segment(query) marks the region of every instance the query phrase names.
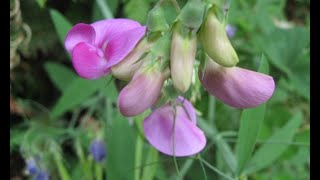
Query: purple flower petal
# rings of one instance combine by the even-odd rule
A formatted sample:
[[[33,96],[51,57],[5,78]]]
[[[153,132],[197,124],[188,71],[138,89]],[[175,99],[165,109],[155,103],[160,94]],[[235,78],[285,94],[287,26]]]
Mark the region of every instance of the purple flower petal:
[[[50,178],[50,176],[48,172],[44,170],[41,171],[37,174],[35,175],[33,179],[36,180],[49,180]]]
[[[30,159],[29,157],[26,161],[26,168],[27,172],[31,175],[36,175],[40,170],[36,161],[32,156]]]
[[[227,24],[226,29],[227,36],[230,38],[234,37],[235,33],[236,33],[237,29],[236,27],[230,24]]]
[[[114,34],[132,29],[139,27],[141,27],[141,26],[138,22],[133,20],[127,19],[117,18],[119,19],[109,19],[98,21],[90,25],[95,29],[96,34],[96,38],[95,45],[98,47],[102,47],[104,43],[110,39]]]
[[[143,123],[144,133],[149,143],[161,152],[168,155],[180,157],[183,156],[190,156],[195,154],[201,151],[205,147],[206,143],[206,138],[202,130],[197,127],[195,123],[191,121],[183,108],[178,106],[176,108],[176,118],[174,123],[174,108],[168,105],[164,105],[153,112],[146,118]]]
[[[141,27],[136,28],[121,32],[114,35],[112,37],[108,43],[106,48],[105,51],[105,55],[108,60],[108,67],[110,67],[118,63],[122,60],[134,49],[136,45],[144,35],[146,31],[146,27],[145,26],[141,26]]]
[[[216,96],[220,100],[229,105],[236,108],[250,108],[255,107],[263,103],[269,99],[272,95],[274,91],[275,85],[274,81],[272,77],[264,74],[236,67],[229,68],[223,67],[211,60],[208,60],[206,66],[204,74],[199,70],[199,78],[205,88],[211,95]]]
[[[69,53],[71,53],[73,49],[77,44],[81,42],[85,42],[90,44],[94,43],[95,38],[96,34],[95,31],[92,26],[82,23],[78,23],[80,24],[76,24],[68,33],[65,40],[65,47]]]
[[[94,140],[93,140],[90,145],[89,149],[91,154],[96,162],[101,162],[105,159],[106,155],[106,145],[102,139],[98,139],[98,138]]]
[[[181,96],[179,96],[176,100],[177,102],[182,103],[184,104],[182,104],[188,116],[192,122],[196,123],[196,114],[194,108],[190,102],[188,100]]]
[[[75,69],[79,76],[80,76],[87,79],[96,79],[101,77],[109,73],[111,69],[107,67],[107,62],[103,57],[103,52],[99,49],[87,43],[82,42],[75,46],[72,52],[72,62]]]
[[[118,100],[119,109],[122,115],[127,116],[134,116],[139,114],[143,112],[154,104],[160,94],[162,86],[165,80],[161,72],[157,71],[146,72],[142,72],[142,73],[138,71],[128,85],[124,87],[121,91],[119,95]]]

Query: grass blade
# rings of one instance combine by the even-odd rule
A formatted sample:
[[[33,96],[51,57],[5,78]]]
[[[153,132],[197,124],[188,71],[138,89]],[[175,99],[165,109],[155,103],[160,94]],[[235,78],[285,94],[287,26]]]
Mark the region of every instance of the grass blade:
[[[236,160],[233,153],[232,152],[230,147],[219,134],[218,130],[214,127],[212,127],[206,123],[206,121],[199,117],[196,119],[198,120],[197,122],[199,126],[212,141],[216,143],[218,150],[222,154],[223,158],[228,166],[232,172],[235,172],[236,164]]]
[[[105,78],[102,78],[98,80],[88,80],[80,78],[77,78],[69,85],[58,100],[56,104],[54,106],[51,113],[53,119],[61,115],[65,112],[73,108],[82,103],[86,100],[92,95],[100,89],[104,87],[105,83]]]
[[[265,143],[258,149],[252,158],[249,164],[248,163],[248,167],[245,171],[246,174],[252,173],[262,169],[268,166],[273,163],[276,159],[280,157],[281,155],[287,148],[290,144],[286,143]],[[293,116],[287,123],[286,125],[271,136],[267,141],[279,141],[288,142],[292,141],[295,133],[297,129],[300,125],[302,121],[303,117],[301,112],[299,112]]]

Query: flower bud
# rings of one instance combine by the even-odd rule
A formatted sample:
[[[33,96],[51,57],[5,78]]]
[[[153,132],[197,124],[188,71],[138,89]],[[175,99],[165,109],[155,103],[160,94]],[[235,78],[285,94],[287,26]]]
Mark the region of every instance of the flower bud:
[[[143,112],[147,109],[151,107],[157,100],[161,92],[161,89],[165,80],[164,74],[160,71],[160,67],[156,66],[157,67],[153,67],[142,65],[138,71],[135,74],[129,84],[122,89],[119,95],[118,100],[119,109],[122,115],[129,117],[131,116],[135,116]]]
[[[46,171],[43,170],[39,172],[39,174],[38,172],[34,178],[34,180],[49,180],[49,173]]]
[[[146,41],[148,40],[144,39],[142,40],[141,40],[134,50],[119,63],[115,65],[111,68],[112,70],[112,74],[117,78],[121,80],[122,80],[130,81],[134,74],[138,69],[141,65],[142,63],[141,59],[146,51],[148,51],[152,45],[153,44]]]
[[[105,141],[101,141],[103,140],[96,138],[98,139],[95,139],[90,145],[90,149],[89,147],[90,152],[93,157],[95,161],[100,163],[101,162],[105,159],[106,155],[106,146],[104,142]]]
[[[180,30],[182,28],[180,24],[177,24],[175,28],[173,33],[171,46],[170,59],[171,76],[173,83],[174,87],[179,91],[183,93],[187,91],[190,86],[192,78],[193,70],[193,66],[195,58],[196,48],[197,48],[196,43],[196,36],[191,37],[187,36],[184,37],[181,33]]]
[[[214,13],[212,7],[208,12],[205,21],[200,30],[199,34],[199,38],[202,44],[204,49],[210,58],[219,64],[226,67],[230,67],[234,66],[239,62],[238,57],[236,52],[235,51],[228,38],[224,27],[219,21]]]
[[[26,162],[26,169],[28,173],[28,174],[32,175],[36,175],[40,170],[35,159],[31,157],[27,159]]]
[[[226,27],[226,32],[228,37],[230,38],[234,37],[235,33],[236,33],[237,29],[235,26],[228,24]]]
[[[203,16],[205,8],[204,3],[201,2],[203,1],[197,0],[189,0],[186,4],[181,11],[180,16],[179,14],[179,19],[184,26],[190,29],[197,31],[201,25],[203,20]]]

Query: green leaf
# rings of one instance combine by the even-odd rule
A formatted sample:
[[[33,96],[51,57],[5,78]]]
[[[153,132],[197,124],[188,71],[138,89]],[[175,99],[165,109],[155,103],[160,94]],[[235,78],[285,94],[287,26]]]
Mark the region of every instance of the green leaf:
[[[77,78],[65,89],[62,95],[54,106],[51,113],[52,117],[55,118],[61,115],[65,112],[75,107],[80,104],[86,100],[92,95],[103,87],[106,83],[107,82],[105,78],[102,78],[98,80],[88,80],[80,78]]]
[[[38,4],[40,8],[44,8],[46,4],[47,0],[36,0],[36,1]]]
[[[115,111],[114,112],[112,117],[114,118],[110,127],[105,130],[106,134],[107,144],[108,149],[107,166],[107,179],[114,180],[118,179],[125,180],[134,180],[134,166],[135,148],[136,136],[137,136],[134,132],[132,128],[129,124],[128,119],[124,118]]]
[[[102,90],[105,96],[110,100],[114,102],[117,102],[118,94],[118,93],[114,80],[110,80],[111,82],[108,81],[105,86]]]
[[[256,142],[262,122],[264,118],[265,114],[265,107],[266,107],[265,103],[257,107],[245,110],[242,113],[240,121],[240,126],[236,149],[236,156],[238,161],[237,168],[237,174],[240,175],[250,158]],[[259,67],[259,72],[268,72],[268,65],[263,55],[261,62],[260,69]]]
[[[148,11],[150,6],[149,1],[141,0],[129,0],[129,2],[125,4],[124,12],[126,16],[127,17],[134,20],[138,21],[141,23],[145,23],[146,21]],[[138,8],[139,10],[136,9]]]
[[[281,29],[277,29],[256,39],[256,44],[261,47],[268,57],[269,62],[286,74],[285,79],[282,80],[282,84],[286,86],[290,90],[294,91],[301,96],[309,100],[310,98],[310,53],[309,49],[310,45],[310,32],[306,29],[308,28],[300,27],[290,29],[286,30]]]
[[[155,148],[151,147],[150,146],[149,150],[143,171],[142,180],[150,180],[154,179],[155,174],[158,167],[159,154],[157,150]]]
[[[50,13],[51,17],[52,20],[59,37],[61,43],[64,45],[64,41],[67,34],[70,29],[71,29],[72,25],[62,14],[57,11],[53,9],[50,9]]]
[[[249,174],[257,171],[269,166],[270,165],[286,150],[289,145],[288,143],[266,143],[261,146],[256,152],[252,158],[244,172],[244,173]],[[300,125],[303,119],[302,113],[298,112],[288,121],[286,125],[273,134],[267,141],[274,142],[291,142],[297,129]]]
[[[45,69],[47,72],[51,80],[58,89],[62,92],[71,84],[71,82],[77,78],[78,78],[76,74],[71,70],[65,66],[61,64],[52,62],[46,62],[45,65]]]

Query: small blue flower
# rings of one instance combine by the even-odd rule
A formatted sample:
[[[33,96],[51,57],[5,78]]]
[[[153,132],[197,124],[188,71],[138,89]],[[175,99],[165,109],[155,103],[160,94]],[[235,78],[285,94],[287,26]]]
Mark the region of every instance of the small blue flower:
[[[35,177],[34,175],[34,180],[49,180],[49,173],[46,171],[43,170],[41,171],[37,174],[36,175]]]
[[[90,153],[91,153],[93,157],[96,162],[102,162],[104,159],[106,155],[106,146],[104,142],[100,139],[95,139],[90,145]]]
[[[26,168],[27,172],[31,175],[33,175],[37,174],[40,170],[35,159],[31,157],[32,158],[28,158],[26,161]]]
[[[226,26],[226,32],[229,38],[232,38],[235,34],[237,30],[238,29],[234,26],[229,24]]]

